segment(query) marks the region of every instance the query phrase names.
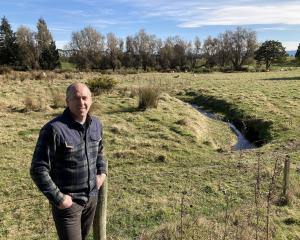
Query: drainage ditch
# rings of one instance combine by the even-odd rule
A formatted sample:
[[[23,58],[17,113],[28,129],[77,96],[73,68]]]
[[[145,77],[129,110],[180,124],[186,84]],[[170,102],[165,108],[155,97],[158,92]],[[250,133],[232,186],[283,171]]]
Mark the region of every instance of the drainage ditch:
[[[260,147],[266,144],[272,140],[271,131],[272,122],[261,119],[256,119],[250,116],[240,109],[235,105],[214,97],[201,94],[193,92],[188,92],[185,94],[189,97],[183,100],[197,107],[197,109],[209,117],[227,122],[232,130],[233,130],[239,139],[238,145],[234,146],[235,149],[247,149],[256,147]],[[221,118],[218,114],[222,114]]]

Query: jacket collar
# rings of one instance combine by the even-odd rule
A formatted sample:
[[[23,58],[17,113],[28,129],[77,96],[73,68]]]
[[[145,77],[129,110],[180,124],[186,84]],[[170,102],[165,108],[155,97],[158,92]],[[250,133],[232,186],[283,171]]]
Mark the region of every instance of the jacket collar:
[[[83,129],[83,125],[78,122],[73,119],[75,118],[73,118],[69,108],[67,107],[64,111],[62,115],[63,119],[64,119],[73,126],[77,128],[78,129]],[[88,114],[86,120],[87,127],[89,127],[92,121],[92,119],[90,115],[91,114]]]

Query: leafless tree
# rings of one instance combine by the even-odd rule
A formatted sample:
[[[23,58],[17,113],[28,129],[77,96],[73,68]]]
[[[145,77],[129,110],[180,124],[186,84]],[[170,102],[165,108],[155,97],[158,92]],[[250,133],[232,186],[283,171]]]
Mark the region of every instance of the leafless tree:
[[[116,37],[115,34],[111,33],[108,33],[106,37],[107,41],[107,47],[106,52],[107,50],[107,56],[109,60],[110,67],[114,70],[121,67],[121,61],[120,61],[123,50],[123,40]]]
[[[73,54],[71,58],[74,63],[80,68],[86,68],[91,69],[99,67],[100,61],[104,53],[104,36],[95,29],[91,27],[87,27],[77,32],[73,32],[69,48],[73,50]]]
[[[202,49],[203,55],[203,56],[206,60],[206,66],[210,68],[216,65],[217,65],[218,58],[217,57],[218,51],[218,47],[219,43],[217,38],[213,38],[210,36],[204,41]]]
[[[16,41],[19,49],[18,56],[19,65],[26,69],[34,69],[38,67],[38,59],[36,45],[34,35],[35,37],[35,33],[28,28],[24,26],[20,26],[17,30],[16,35]]]
[[[254,53],[257,47],[256,32],[239,27],[234,32],[230,31],[226,31],[223,35],[227,35],[225,39],[228,39],[229,52],[230,60],[234,69],[238,70],[243,65],[254,59]]]

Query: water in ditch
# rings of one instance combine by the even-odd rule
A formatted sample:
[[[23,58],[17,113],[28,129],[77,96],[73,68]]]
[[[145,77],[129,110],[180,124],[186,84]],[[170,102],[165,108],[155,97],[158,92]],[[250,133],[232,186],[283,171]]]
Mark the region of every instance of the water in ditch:
[[[226,122],[230,128],[235,134],[237,137],[237,143],[232,147],[234,150],[238,150],[251,149],[257,148],[255,145],[245,138],[243,134],[238,130],[234,124],[230,122]],[[216,120],[223,121],[219,116],[215,114],[204,110],[200,107],[196,105],[192,105],[194,108],[209,118]]]

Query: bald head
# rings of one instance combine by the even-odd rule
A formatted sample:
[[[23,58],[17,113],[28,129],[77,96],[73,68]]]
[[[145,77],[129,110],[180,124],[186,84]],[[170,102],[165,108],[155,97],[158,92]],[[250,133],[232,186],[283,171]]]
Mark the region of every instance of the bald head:
[[[86,84],[78,82],[74,82],[76,83],[73,83],[67,87],[66,92],[66,100],[67,100],[73,97],[79,89],[82,90],[84,90],[88,92],[90,98],[91,96],[92,95],[90,90]]]
[[[69,86],[68,87],[66,91],[66,99],[67,105],[74,119],[79,122],[82,123],[84,122],[86,118],[92,103],[91,92],[89,88],[85,84],[81,83],[74,83]]]

